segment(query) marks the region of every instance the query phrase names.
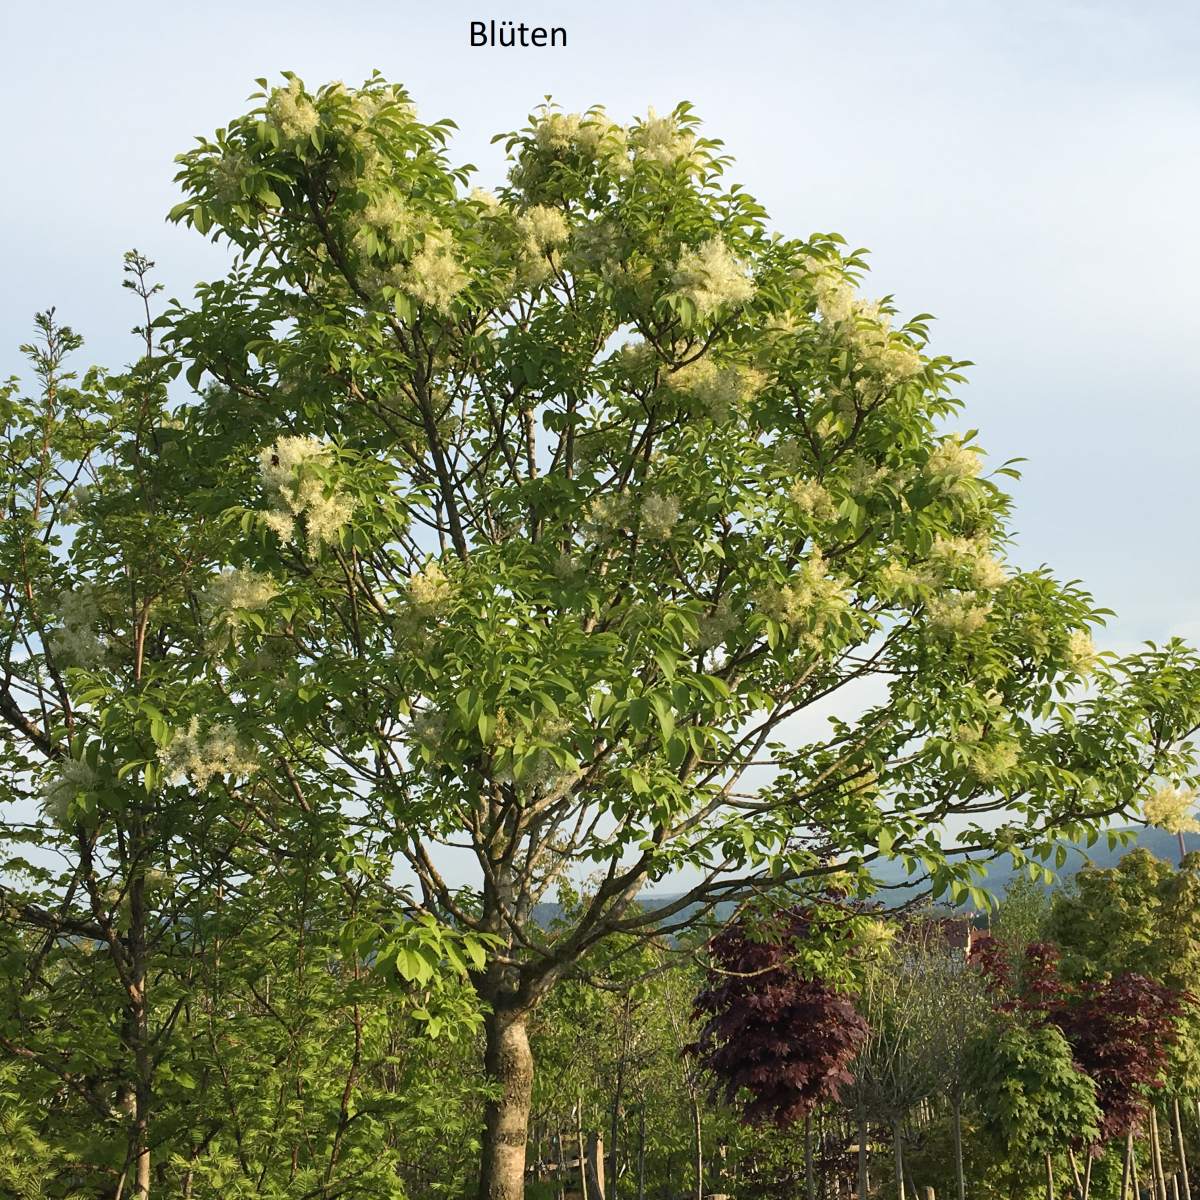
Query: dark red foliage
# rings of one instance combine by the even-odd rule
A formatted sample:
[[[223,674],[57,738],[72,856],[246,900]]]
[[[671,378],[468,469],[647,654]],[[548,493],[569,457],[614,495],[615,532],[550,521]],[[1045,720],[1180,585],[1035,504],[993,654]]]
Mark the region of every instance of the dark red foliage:
[[[789,961],[796,939],[804,936],[808,920],[799,914],[789,914],[771,940],[756,940],[742,924],[733,924],[710,942],[714,965],[709,974],[708,986],[695,1000],[695,1016],[708,1018],[696,1043],[688,1048],[719,1081],[714,1091],[740,1108],[744,1119],[752,1123],[772,1122],[782,1128],[801,1119],[823,1100],[837,1100],[843,1088],[854,1081],[848,1068],[865,1041],[869,1029],[850,998],[819,979],[806,977]]]
[[[1057,1024],[1071,1046],[1076,1065],[1093,1079],[1101,1112],[1101,1142],[1138,1130],[1148,1110],[1151,1091],[1163,1087],[1169,1050],[1179,1037],[1178,1019],[1192,1000],[1187,994],[1134,973],[1125,973],[1104,982],[1084,982],[1070,987],[1062,981],[1058,973],[1059,951],[1052,943],[1029,944],[1019,971],[1019,981],[1014,981],[1006,946],[989,936],[979,941],[970,961],[985,975],[998,1011],[1019,1012],[1039,1024]]]
[[[1088,982],[1077,987],[1073,1003],[1064,1009],[1056,1019],[1072,1047],[1076,1063],[1094,1080],[1102,1113],[1101,1138],[1107,1140],[1137,1129],[1147,1113],[1150,1090],[1163,1087],[1169,1048],[1179,1037],[1177,1021],[1188,1000],[1178,991],[1135,973],[1125,973],[1102,984]]]

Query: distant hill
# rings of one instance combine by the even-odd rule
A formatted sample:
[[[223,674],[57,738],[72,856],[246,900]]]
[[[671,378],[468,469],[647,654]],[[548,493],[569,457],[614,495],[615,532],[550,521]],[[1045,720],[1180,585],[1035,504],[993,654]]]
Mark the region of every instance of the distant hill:
[[[1126,854],[1138,847],[1145,848],[1157,857],[1174,863],[1178,861],[1179,852],[1177,836],[1155,828],[1136,828],[1134,840],[1110,849],[1106,838],[1101,838],[1090,848],[1081,843],[1069,844],[1067,864],[1055,871],[1060,883],[1064,883],[1084,866],[1111,868]],[[878,897],[888,908],[907,903],[928,891],[928,884],[907,883],[900,862],[887,862],[876,866],[875,875],[888,886]],[[1017,870],[1010,856],[1004,855],[987,864],[987,874],[980,884],[983,890],[996,897],[1000,897]],[[648,911],[665,906],[677,899],[679,892],[643,895],[639,901]],[[558,903],[544,903],[537,906],[536,919],[543,925],[548,925],[562,915]],[[719,920],[733,911],[733,904],[722,904],[716,912]],[[1190,835],[1187,845],[1188,850],[1200,850],[1200,836]]]

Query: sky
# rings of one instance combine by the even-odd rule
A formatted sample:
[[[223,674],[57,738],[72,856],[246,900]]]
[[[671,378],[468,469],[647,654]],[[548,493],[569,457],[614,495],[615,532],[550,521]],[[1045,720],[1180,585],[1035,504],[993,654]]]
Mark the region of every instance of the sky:
[[[196,233],[166,225],[176,153],[245,109],[256,77],[294,70],[311,86],[337,78],[355,84],[375,69],[410,88],[424,118],[451,117],[459,126],[451,157],[478,165],[483,187],[500,180],[504,157],[490,136],[518,127],[547,94],[570,112],[601,102],[619,119],[688,99],[737,161],[731,175],[766,205],[775,226],[790,237],[835,230],[872,253],[867,295],[894,294],[902,314],[935,313],[933,350],[972,361],[963,426],[978,428],[993,463],[1023,455],[1024,478],[1015,485],[1018,565],[1050,563],[1061,577],[1081,579],[1116,616],[1098,642],[1117,649],[1179,633],[1200,640],[1200,559],[1193,550],[1200,420],[1200,204],[1200,6],[1193,4],[935,0],[759,3],[516,3],[504,9],[454,3],[282,0],[33,5],[0,6],[0,104],[7,185],[0,190],[2,377],[15,370],[35,312],[51,305],[87,339],[86,359],[119,367],[137,353],[128,331],[138,317],[120,283],[122,251],[135,246],[155,259],[169,295],[186,298],[197,280],[220,274],[224,257]],[[468,22],[492,17],[567,28],[566,49],[471,49]]]
[[[516,128],[547,93],[570,111],[598,102],[623,118],[688,99],[737,160],[732,176],[758,197],[786,235],[835,230],[872,252],[868,294],[894,294],[902,313],[935,313],[934,350],[972,361],[963,424],[977,428],[994,461],[1026,457],[1016,495],[1017,562],[1081,579],[1118,615],[1101,641],[1116,648],[1177,633],[1200,638],[1200,558],[1192,551],[1197,488],[1193,460],[1200,430],[1200,312],[1193,295],[1200,272],[1200,6],[1180,3],[981,3],[926,0],[834,6],[814,3],[524,3],[508,8],[366,0],[100,4],[61,1],[55,5],[4,4],[0,42],[7,50],[0,92],[8,186],[0,190],[2,376],[14,370],[34,312],[49,305],[86,337],[89,359],[119,367],[137,352],[128,332],[137,316],[119,284],[122,251],[135,246],[155,259],[169,294],[186,298],[197,279],[219,275],[223,257],[196,233],[168,226],[174,155],[244,109],[255,78],[293,69],[312,85],[333,79],[358,82],[375,69],[411,88],[424,117],[455,119],[454,159],[478,165],[482,185],[499,180],[504,162],[490,135]],[[495,18],[566,26],[567,48],[471,49],[469,20]]]

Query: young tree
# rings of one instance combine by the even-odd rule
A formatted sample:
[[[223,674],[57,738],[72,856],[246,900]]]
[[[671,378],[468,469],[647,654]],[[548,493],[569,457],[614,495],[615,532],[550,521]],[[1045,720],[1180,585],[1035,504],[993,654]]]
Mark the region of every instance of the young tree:
[[[837,1099],[853,1079],[849,1068],[869,1033],[849,994],[803,971],[796,958],[821,916],[809,910],[778,914],[767,927],[755,927],[744,921],[731,924],[711,941],[707,986],[695,999],[695,1016],[704,1019],[697,1041],[688,1048],[714,1077],[727,1103],[739,1105],[748,1123],[772,1122],[783,1129],[810,1115],[819,1103]]]
[[[529,1015],[570,966],[614,933],[649,937],[725,900],[847,869],[866,889],[873,861],[891,854],[960,896],[971,874],[956,855],[971,848],[1043,849],[1123,809],[1151,775],[1188,776],[1180,741],[1197,723],[1197,663],[1177,642],[1118,662],[1096,662],[1089,631],[1099,614],[1083,590],[1004,563],[1009,502],[970,437],[946,432],[962,364],[927,353],[925,318],[894,326],[892,305],[858,298],[863,259],[832,235],[796,240],[773,234],[758,203],[723,177],[729,163],[686,106],[621,127],[598,109],[574,116],[546,108],[505,140],[513,167],[499,194],[466,191],[468,173],[446,163],[447,122],[421,123],[404,91],[381,80],[309,91],[292,76],[180,160],[184,199],[172,216],[234,247],[234,269],[170,314],[169,344],[205,397],[185,416],[189,445],[221,466],[202,503],[224,517],[228,561],[272,578],[281,600],[262,620],[285,637],[291,664],[273,700],[354,783],[368,816],[417,876],[428,911],[489,947],[474,980],[487,1009],[486,1065],[495,1086],[481,1158],[479,1196],[507,1200],[521,1195],[532,1073]],[[582,863],[600,872],[591,900],[568,927],[547,931],[536,920],[536,903]],[[679,898],[651,912],[634,904],[639,889],[685,867]],[[438,843],[466,846],[478,881],[461,887],[442,873]],[[841,714],[824,733],[802,720],[819,703]],[[1000,810],[1012,817],[997,829],[974,818]],[[1071,690],[1093,671],[1085,698]]]

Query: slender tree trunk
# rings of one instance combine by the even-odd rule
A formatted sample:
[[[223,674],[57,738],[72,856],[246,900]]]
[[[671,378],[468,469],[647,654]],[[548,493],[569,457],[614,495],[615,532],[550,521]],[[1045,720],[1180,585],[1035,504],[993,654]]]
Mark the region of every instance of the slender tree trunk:
[[[807,1200],[817,1200],[816,1184],[814,1168],[812,1122],[812,1116],[810,1112],[805,1118],[804,1147],[804,1156]]]
[[[1140,1200],[1140,1186],[1138,1172],[1136,1148],[1136,1142],[1134,1142],[1132,1147],[1131,1164],[1131,1173],[1133,1194],[1136,1200]]]
[[[588,1194],[595,1200],[605,1200],[606,1190],[605,1167],[605,1159],[603,1135],[598,1132],[590,1135],[588,1141],[587,1169],[588,1175]]]
[[[493,1011],[486,1019],[485,1067],[488,1078],[499,1086],[499,1095],[487,1101],[478,1200],[523,1200],[526,1148],[532,1095],[533,1061],[528,1039],[527,1012],[506,1007],[502,1001],[493,1001]]]
[[[1095,1159],[1092,1153],[1089,1152],[1085,1163],[1083,1187],[1083,1200],[1089,1200],[1091,1179]]]
[[[1068,1157],[1074,1184],[1080,1200],[1084,1200],[1084,1185],[1079,1171],[1078,1164],[1073,1148],[1068,1147]]]
[[[693,1094],[691,1101],[694,1140],[695,1200],[703,1200],[704,1189],[703,1184],[703,1166],[704,1166],[701,1110],[697,1097]]]
[[[556,1176],[559,1200],[563,1200],[565,1193],[565,1158],[561,1128],[556,1128],[555,1138],[558,1162]]]
[[[1127,1133],[1120,1195],[1118,1200],[1128,1200],[1134,1150],[1133,1133],[1131,1128]]]
[[[645,1200],[645,1108],[643,1103],[639,1111],[639,1136],[638,1159],[638,1200]]]
[[[586,1152],[582,1122],[583,1103],[582,1098],[582,1091],[580,1091],[575,1111],[576,1121],[576,1133],[580,1189],[582,1200],[589,1200],[586,1160]]]
[[[965,1200],[965,1178],[963,1162],[962,1139],[961,1098],[956,1096],[952,1103],[952,1124],[956,1177],[959,1200]]]
[[[1154,1174],[1156,1178],[1156,1192],[1160,1200],[1168,1200],[1166,1180],[1162,1157],[1156,1107],[1152,1104],[1150,1108],[1150,1125],[1152,1165]]]
[[[1180,1106],[1178,1097],[1173,1097],[1172,1103],[1173,1128],[1182,1181],[1184,1200],[1192,1200],[1183,1132]]]
[[[906,1196],[902,1141],[902,1128],[900,1120],[894,1120],[893,1125],[893,1141],[896,1184],[898,1200],[905,1200]]]
[[[860,1105],[857,1126],[857,1189],[859,1200],[866,1200],[868,1192],[867,1151],[867,1125],[864,1113]],[[812,1193],[810,1189],[810,1198]]]
[[[1045,1160],[1047,1191],[1047,1200],[1055,1200],[1052,1155],[1046,1152]]]

